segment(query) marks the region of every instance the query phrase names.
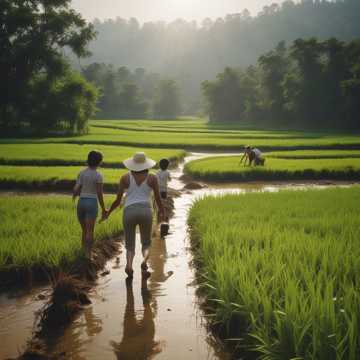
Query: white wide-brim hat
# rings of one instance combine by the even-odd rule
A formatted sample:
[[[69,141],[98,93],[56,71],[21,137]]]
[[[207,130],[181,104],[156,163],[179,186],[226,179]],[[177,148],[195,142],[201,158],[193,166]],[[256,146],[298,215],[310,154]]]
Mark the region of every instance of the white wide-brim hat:
[[[126,168],[132,171],[137,171],[135,172],[146,170],[151,168],[155,166],[156,165],[156,161],[152,160],[153,159],[148,158],[144,152],[137,152],[139,153],[135,153],[133,157],[125,160],[123,162]]]

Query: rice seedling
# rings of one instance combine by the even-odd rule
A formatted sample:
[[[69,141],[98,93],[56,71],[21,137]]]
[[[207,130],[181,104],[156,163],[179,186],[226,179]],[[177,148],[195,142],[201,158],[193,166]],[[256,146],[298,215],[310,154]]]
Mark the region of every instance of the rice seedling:
[[[348,180],[360,180],[360,158],[317,158],[313,159],[305,158],[304,159],[276,158],[266,157],[265,166],[249,167],[239,163],[240,157],[228,156],[230,157],[217,157],[198,160],[188,163],[185,167],[185,172],[196,179],[212,181],[237,181],[268,180],[278,181],[291,180],[318,180],[325,179]]]
[[[81,230],[76,217],[76,205],[69,196],[59,195],[38,195],[34,196],[2,195],[0,205],[0,272],[12,270],[31,269],[49,269],[66,270],[77,260],[82,256],[81,241]],[[96,225],[96,240],[107,238],[119,233],[123,229],[118,213],[104,224]],[[106,197],[108,203],[114,199],[110,195]]]
[[[33,165],[43,166],[60,165],[64,166],[77,165],[85,165],[88,153],[95,148],[103,153],[104,157],[103,167],[121,168],[123,160],[132,156],[135,152],[144,151],[138,148],[114,146],[95,145],[59,144],[0,144],[0,164],[13,165]],[[169,159],[173,163],[177,163],[185,156],[185,152],[181,150],[167,149],[146,149],[147,155],[157,161],[164,157]]]
[[[62,167],[56,166],[52,167],[42,166],[0,166],[0,189],[17,189],[34,190],[71,191],[75,183],[78,173],[85,167],[68,166]],[[116,188],[120,178],[126,171],[125,169],[100,169],[98,170],[104,175],[104,188],[107,190],[113,190]]]
[[[282,191],[278,193],[252,193],[244,195],[229,195],[221,197],[207,197],[196,202],[190,212],[189,221],[191,236],[208,300],[212,307],[215,321],[225,324],[223,336],[237,339],[238,347],[255,352],[258,359],[358,359],[360,351],[360,265],[360,217],[359,213],[360,187],[299,191]]]
[[[353,134],[322,133],[298,131],[266,130],[257,130],[232,124],[215,125],[207,123],[203,120],[188,120],[168,121],[130,120],[128,121],[94,121],[90,127],[90,133],[82,136],[66,137],[54,137],[34,139],[1,139],[0,143],[6,144],[27,143],[64,143],[102,145],[118,145],[135,147],[208,150],[227,150],[242,151],[244,146],[248,144],[259,147],[264,150],[301,149],[322,149],[331,148],[335,149],[350,148],[360,148],[360,137]]]

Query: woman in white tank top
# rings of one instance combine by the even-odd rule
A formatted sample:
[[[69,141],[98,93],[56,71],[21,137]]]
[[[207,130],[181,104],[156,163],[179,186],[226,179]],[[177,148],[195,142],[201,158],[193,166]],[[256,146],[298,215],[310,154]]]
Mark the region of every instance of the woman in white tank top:
[[[136,227],[139,226],[142,246],[143,261],[141,265],[142,273],[143,277],[150,277],[147,264],[151,242],[152,225],[153,219],[151,204],[151,194],[154,193],[155,200],[158,207],[161,219],[165,218],[164,208],[160,197],[158,181],[156,176],[149,173],[149,169],[154,166],[156,162],[146,157],[145,153],[136,153],[132,158],[128,159],[123,162],[125,166],[130,172],[121,177],[117,196],[110,209],[106,215],[106,219],[121,203],[122,198],[125,192],[126,194],[123,216],[123,224],[127,254],[127,262],[125,271],[131,279],[133,276],[133,261],[135,253],[135,245]]]

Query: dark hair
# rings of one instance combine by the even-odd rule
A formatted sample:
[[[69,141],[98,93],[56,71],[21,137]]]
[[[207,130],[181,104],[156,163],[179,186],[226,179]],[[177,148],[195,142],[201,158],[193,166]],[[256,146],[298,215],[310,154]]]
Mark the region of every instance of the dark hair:
[[[97,167],[102,162],[103,158],[103,156],[101,152],[94,150],[89,152],[87,162],[88,166],[93,167]]]
[[[171,162],[167,159],[161,159],[159,163],[159,164],[161,170],[166,170],[168,167],[170,163]]]

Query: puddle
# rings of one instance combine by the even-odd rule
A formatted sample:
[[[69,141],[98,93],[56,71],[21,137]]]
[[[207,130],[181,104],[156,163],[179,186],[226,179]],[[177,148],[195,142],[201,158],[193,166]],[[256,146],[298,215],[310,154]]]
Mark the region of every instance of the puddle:
[[[92,304],[69,326],[61,337],[56,339],[48,339],[48,348],[49,354],[65,353],[65,358],[74,360],[93,359],[119,359],[123,360],[150,359],[218,359],[225,360],[230,358],[207,330],[204,317],[198,303],[194,270],[191,266],[192,255],[189,249],[190,244],[187,232],[187,214],[194,200],[205,195],[218,195],[226,193],[243,193],[251,191],[277,191],[284,188],[306,188],[310,185],[302,184],[268,185],[262,184],[237,184],[212,187],[200,190],[183,192],[181,196],[175,199],[175,213],[170,222],[170,233],[165,239],[155,238],[152,244],[149,267],[152,274],[147,283],[142,282],[140,269],[141,257],[140,242],[138,238],[134,266],[134,281],[130,284],[126,282],[124,270],[125,262],[125,250],[106,265],[111,274],[100,278],[96,287],[91,295]],[[16,356],[29,338],[34,321],[34,313],[42,304],[34,299],[39,290],[34,293],[9,299],[5,295],[0,298],[0,334],[2,341],[0,352],[0,358]],[[180,180],[184,163],[172,172],[171,188],[181,190],[185,184]],[[215,155],[194,153],[187,157],[187,161]],[[330,187],[325,185],[315,185],[320,188]],[[215,154],[219,156],[226,154]]]

